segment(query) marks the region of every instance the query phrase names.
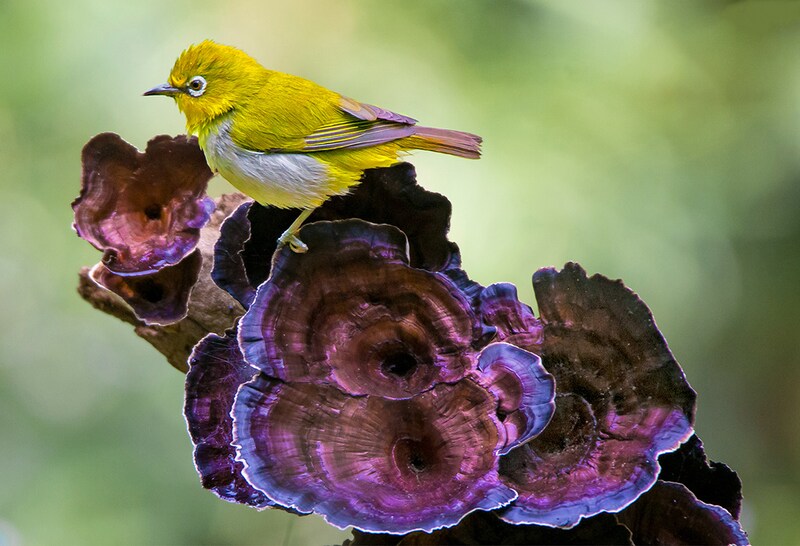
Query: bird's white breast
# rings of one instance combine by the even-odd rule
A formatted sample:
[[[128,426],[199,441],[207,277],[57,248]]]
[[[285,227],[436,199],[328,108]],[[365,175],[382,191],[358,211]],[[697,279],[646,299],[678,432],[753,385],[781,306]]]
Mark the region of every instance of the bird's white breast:
[[[230,135],[231,119],[221,121],[217,131],[209,134],[201,143],[209,166],[220,174],[238,189],[262,204],[286,208],[313,208],[320,205],[330,194],[330,184],[327,166],[312,156],[300,153],[280,153],[258,152],[243,148],[235,144]]]

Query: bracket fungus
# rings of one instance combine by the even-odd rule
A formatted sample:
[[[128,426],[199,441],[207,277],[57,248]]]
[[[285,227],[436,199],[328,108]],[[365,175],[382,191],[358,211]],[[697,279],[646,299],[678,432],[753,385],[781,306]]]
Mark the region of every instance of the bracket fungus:
[[[303,255],[276,248],[276,240],[297,214],[244,201],[244,196],[223,196],[216,205],[203,194],[211,173],[194,138],[156,136],[142,154],[113,133],[95,136],[84,148],[82,193],[73,203],[76,232],[105,254],[100,264],[82,273],[82,295],[100,309],[129,322],[180,370],[192,345],[184,408],[200,482],[222,499],[261,509],[275,507],[301,514],[318,513],[335,526],[356,528],[353,544],[617,544],[703,542],[745,544],[748,539],[737,520],[741,506],[741,482],[725,464],[709,463],[693,430],[695,395],[642,300],[620,282],[586,274],[577,264],[539,270],[532,279],[540,316],[518,298],[515,286],[504,282],[481,287],[463,271],[457,245],[448,240],[450,201],[417,185],[413,165],[369,170],[350,194],[330,199],[312,215],[300,234],[311,250]]]
[[[102,260],[89,272],[89,277],[100,286],[120,296],[133,310],[137,318],[146,324],[164,325],[177,322],[186,316],[190,293],[198,279],[203,260],[196,248],[200,240],[202,227],[207,223],[215,209],[215,202],[204,195],[212,174],[195,139],[182,136],[173,138],[164,135],[153,138],[143,153],[114,133],[104,133],[94,137],[84,147],[82,154],[82,183],[80,195],[73,201],[74,228],[78,235],[103,253]]]
[[[301,513],[321,513],[332,525],[382,532],[398,533],[452,526],[473,510],[491,510],[508,504],[517,494],[502,483],[497,473],[500,451],[509,444],[505,429],[497,415],[499,402],[494,393],[509,388],[517,392],[534,383],[542,393],[542,417],[534,416],[531,422],[544,423],[552,413],[553,381],[534,357],[519,373],[519,385],[512,386],[508,377],[495,388],[491,377],[478,381],[474,376],[452,383],[440,383],[409,398],[398,400],[375,395],[353,396],[325,383],[281,381],[262,373],[247,383],[255,369],[242,370],[243,358],[229,338],[212,337],[196,349],[187,382],[186,417],[196,446],[196,464],[205,485],[219,493],[221,480],[227,494],[232,472],[247,483],[240,491],[249,492],[251,486],[265,493],[276,505]],[[241,466],[231,470],[231,450],[227,448],[231,433]],[[233,399],[232,422],[224,419]],[[210,457],[200,448],[211,443]],[[221,476],[212,480],[208,467]]]
[[[238,206],[221,224],[219,236],[214,247],[214,260],[211,276],[215,284],[227,292],[239,302],[243,307],[248,308],[255,296],[257,286],[248,278],[246,264],[242,254],[245,245],[251,238],[251,223],[248,218],[249,211],[255,202],[248,200]],[[264,261],[271,261],[271,258],[263,257]]]
[[[697,544],[710,545],[749,544],[748,537],[737,520],[724,507],[699,501],[690,490],[682,484],[659,480],[648,490],[636,502],[618,514],[618,520],[632,530],[634,544],[649,544],[666,545],[683,544],[690,545]]]
[[[604,511],[616,512],[631,503],[654,484],[659,471],[657,456],[675,449],[692,435],[695,396],[657,328],[646,305],[620,282],[596,275],[589,279],[579,265],[567,264],[563,270],[541,269],[534,276],[534,288],[544,327],[541,353],[545,368],[554,375],[557,387],[556,410],[553,420],[543,434],[509,453],[501,462],[501,472],[507,484],[519,492],[519,497],[501,516],[510,523],[532,523],[570,528],[583,518]]]
[[[272,505],[264,493],[252,487],[241,475],[243,464],[235,459],[236,454],[232,442],[232,422],[231,411],[237,389],[241,384],[250,380],[257,372],[244,362],[234,332],[223,337],[211,333],[197,344],[189,359],[190,367],[186,377],[186,392],[184,404],[184,414],[193,444],[195,465],[204,487],[211,490],[224,500],[245,504],[260,508]]]
[[[301,512],[322,514],[332,525],[381,532],[398,533],[452,526],[473,510],[491,510],[508,504],[517,494],[503,483],[497,473],[500,454],[519,441],[519,435],[534,436],[552,416],[554,391],[552,377],[545,372],[536,356],[508,345],[516,354],[517,362],[528,364],[504,374],[481,377],[480,364],[470,376],[453,383],[441,382],[409,398],[395,399],[377,395],[351,395],[327,383],[280,381],[263,373],[240,387],[233,406],[233,438],[246,480],[281,506]],[[539,403],[528,411],[527,429],[510,439],[498,414],[505,392],[521,393],[520,400],[536,399]],[[475,357],[479,362],[483,353],[491,353],[505,344],[491,344]],[[497,365],[498,355],[490,354],[491,363]]]
[[[452,382],[464,377],[474,364],[474,354],[494,332],[481,323],[467,299],[446,276],[409,266],[406,237],[393,226],[371,224],[358,220],[336,222],[317,222],[302,229],[303,240],[314,245],[314,252],[299,255],[284,247],[275,254],[270,278],[262,285],[241,323],[240,342],[247,362],[270,376],[288,381],[325,381],[353,395],[371,394],[406,399],[439,382]]]
[[[101,263],[96,264],[89,272],[89,277],[100,286],[120,296],[132,309],[137,317],[147,324],[171,324],[180,320],[186,316],[188,310],[189,296],[198,278],[202,263],[200,252],[196,250],[176,265],[164,267],[156,272],[138,276],[124,276],[116,274]]]
[[[500,449],[500,454],[504,454],[541,433],[551,420],[555,409],[554,395],[555,387],[553,376],[546,372],[538,356],[522,349],[506,343],[496,342],[486,347],[478,357],[476,379],[498,398],[498,413],[507,434],[506,445]]]
[[[270,278],[262,284],[239,326],[239,346],[229,357],[262,372],[250,382],[247,373],[234,381],[204,387],[191,371],[187,386],[187,420],[192,431],[195,414],[189,408],[210,406],[195,394],[226,389],[225,401],[232,400],[232,436],[243,478],[277,505],[302,513],[316,512],[338,527],[354,526],[365,530],[398,533],[452,526],[473,510],[492,510],[506,505],[517,496],[498,476],[499,455],[541,432],[553,414],[555,385],[537,355],[505,343],[485,343],[493,330],[483,326],[465,296],[446,276],[410,267],[405,235],[394,227],[350,220],[314,223],[303,228],[302,237],[315,251],[300,255],[286,248],[275,253]]]
[[[496,283],[483,288],[478,295],[478,305],[484,322],[496,328],[498,341],[504,341],[533,352],[539,353],[541,348],[543,332],[542,322],[536,318],[531,307],[519,301],[516,287],[509,283]]]
[[[659,476],[660,480],[680,483],[686,486],[700,501],[720,506],[726,509],[734,518],[738,519],[740,514],[742,501],[742,484],[737,474],[725,464],[707,460],[702,441],[697,436],[693,436],[675,451],[666,453],[659,457],[659,462],[661,469]]]
[[[151,139],[144,154],[112,132],[94,136],[85,146],[82,155],[83,171],[81,193],[72,204],[74,215],[74,228],[78,235],[103,252],[102,264],[116,275],[139,275],[152,273],[166,266],[177,264],[195,248],[200,238],[200,229],[205,225],[214,209],[214,202],[204,194],[212,174],[194,138],[159,136]]]
[[[343,528],[351,525],[364,530],[395,533],[434,529],[455,524],[473,510],[491,510],[508,504],[517,494],[501,482],[497,474],[497,451],[505,442],[504,430],[495,416],[496,401],[490,393],[467,378],[452,385],[442,383],[409,399],[393,400],[378,396],[352,396],[328,385],[305,383],[284,383],[262,376],[241,388],[234,406],[234,442],[245,465],[244,474],[250,483],[269,494],[276,503],[301,511],[322,514],[330,524]]]

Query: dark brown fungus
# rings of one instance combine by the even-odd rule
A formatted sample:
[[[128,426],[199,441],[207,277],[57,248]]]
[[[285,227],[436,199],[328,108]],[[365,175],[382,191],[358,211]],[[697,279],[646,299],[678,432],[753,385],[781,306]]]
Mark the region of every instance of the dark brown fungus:
[[[237,300],[243,307],[248,308],[255,296],[257,285],[252,285],[247,276],[247,272],[242,252],[246,243],[251,236],[251,224],[248,218],[248,213],[253,204],[252,200],[243,203],[228,217],[224,220],[220,227],[220,235],[214,247],[214,263],[211,275],[214,282]],[[271,264],[271,256],[265,256],[261,259]]]
[[[362,183],[346,196],[335,197],[318,210],[318,216],[311,221],[359,218],[375,224],[385,223],[395,226],[406,234],[409,244],[409,260],[412,267],[435,271],[442,271],[458,265],[452,262],[453,256],[459,254],[455,245],[447,240],[452,206],[446,196],[426,190],[417,184],[415,168],[407,162],[387,168],[370,169],[365,171]]]
[[[344,546],[494,546],[500,544],[510,546],[548,545],[553,546],[582,545],[591,546],[612,545],[629,546],[633,545],[630,531],[611,514],[601,514],[583,521],[572,529],[560,529],[534,525],[513,525],[500,520],[494,513],[478,511],[470,514],[456,526],[435,531],[431,533],[415,532],[403,537],[365,533],[357,530],[353,531],[354,538]]]
[[[742,497],[742,484],[737,474],[725,464],[716,462],[711,462],[707,459],[702,442],[695,434],[676,451],[659,456],[659,462],[661,469],[659,480],[681,483],[687,487],[700,501],[721,506],[727,510],[734,518],[738,519],[741,509]]]
[[[682,484],[659,480],[633,504],[618,514],[618,519],[632,531],[634,543],[639,544],[672,546],[677,545],[744,545],[749,544],[749,539],[739,523],[728,511],[719,506],[705,503],[699,500]]]

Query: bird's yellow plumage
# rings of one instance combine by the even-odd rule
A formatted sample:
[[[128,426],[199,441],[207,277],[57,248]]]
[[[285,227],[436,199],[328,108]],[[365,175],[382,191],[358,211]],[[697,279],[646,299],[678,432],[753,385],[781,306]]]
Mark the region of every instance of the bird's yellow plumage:
[[[419,149],[472,158],[480,157],[480,137],[468,133],[417,126],[414,119],[345,97],[305,79],[265,68],[241,50],[205,40],[185,50],[175,62],[167,83],[149,90],[145,95],[171,95],[186,118],[187,132],[196,135],[210,165],[241,191],[264,205],[305,209],[296,222],[281,236],[280,243],[289,243],[297,252],[307,249],[295,234],[304,219],[330,196],[344,194],[359,182],[365,169],[389,166],[398,162],[404,152]]]

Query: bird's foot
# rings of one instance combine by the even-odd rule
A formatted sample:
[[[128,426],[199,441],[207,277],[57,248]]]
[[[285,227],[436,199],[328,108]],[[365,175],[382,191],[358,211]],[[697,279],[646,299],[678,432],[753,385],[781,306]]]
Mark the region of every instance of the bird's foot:
[[[284,245],[288,244],[291,250],[296,253],[304,253],[308,251],[308,246],[299,238],[295,232],[288,230],[278,238],[278,249]]]
[[[312,208],[303,210],[295,220],[278,239],[278,248],[288,244],[294,253],[304,253],[308,251],[308,247],[297,235],[303,222],[311,215],[314,210],[315,209]]]

